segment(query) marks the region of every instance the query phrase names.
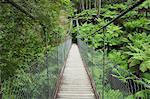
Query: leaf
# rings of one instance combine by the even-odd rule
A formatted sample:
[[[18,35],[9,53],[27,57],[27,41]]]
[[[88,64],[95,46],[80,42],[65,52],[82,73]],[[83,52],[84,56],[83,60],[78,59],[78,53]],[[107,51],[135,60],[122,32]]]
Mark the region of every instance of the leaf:
[[[130,68],[131,67],[141,63],[139,60],[130,58],[128,61],[129,63]]]
[[[146,97],[150,92],[150,90],[146,89],[147,90],[138,91],[135,95],[136,97],[140,97],[144,99],[145,99],[145,95]]]
[[[143,54],[139,53],[126,52],[124,53],[132,56],[129,60],[130,63],[131,61],[131,60],[135,59],[138,60],[142,60],[140,61],[144,60],[143,56],[144,58]]]
[[[129,42],[130,41],[126,38],[122,38],[121,41],[125,42]]]
[[[142,74],[142,78],[145,79],[146,79],[150,80],[150,75],[149,77],[150,73],[148,72],[146,72]]]
[[[147,79],[143,78],[144,82],[148,84],[150,84],[150,79]],[[148,76],[149,76],[149,75],[148,74]]]
[[[150,70],[150,60],[147,60],[141,63],[143,64],[140,65],[140,69],[143,73],[144,72],[148,70]]]

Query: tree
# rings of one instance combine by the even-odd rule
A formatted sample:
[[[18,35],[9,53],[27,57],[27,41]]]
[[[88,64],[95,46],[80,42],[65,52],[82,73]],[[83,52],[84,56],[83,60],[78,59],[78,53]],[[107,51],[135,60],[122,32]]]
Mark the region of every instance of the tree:
[[[85,10],[84,4],[85,6],[85,0],[81,0],[82,8],[82,10]]]
[[[98,18],[100,16],[100,12],[101,6],[101,0],[99,0],[98,5]]]

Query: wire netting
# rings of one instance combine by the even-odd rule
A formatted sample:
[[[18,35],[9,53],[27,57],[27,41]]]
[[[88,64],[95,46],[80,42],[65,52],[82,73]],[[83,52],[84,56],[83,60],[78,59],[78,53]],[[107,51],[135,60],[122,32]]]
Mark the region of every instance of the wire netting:
[[[60,74],[62,68],[65,64],[66,59],[70,48],[72,44],[72,42],[71,37],[68,37],[65,42],[60,44],[59,46],[52,48],[52,50],[47,53],[41,60],[34,63],[27,71],[19,70],[19,74],[22,74],[3,82],[2,85],[2,91],[3,99],[52,99],[54,95],[56,89],[56,85],[59,78],[59,74]]]
[[[149,99],[150,97],[150,85],[145,83],[144,82],[142,78],[139,78],[137,77],[127,70],[122,69],[119,65],[111,61],[107,58],[107,51],[105,50],[106,49],[97,51],[91,46],[89,46],[87,42],[82,40],[79,37],[78,39],[78,44],[82,59],[83,59],[85,65],[87,66],[91,76],[96,86],[97,96],[101,99]]]

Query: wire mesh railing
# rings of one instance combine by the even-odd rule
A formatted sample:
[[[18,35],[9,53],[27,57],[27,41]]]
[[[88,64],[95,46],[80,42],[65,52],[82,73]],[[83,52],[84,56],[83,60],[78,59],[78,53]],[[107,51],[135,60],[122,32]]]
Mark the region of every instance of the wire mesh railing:
[[[20,74],[2,83],[2,99],[53,99],[54,93],[55,95],[56,85],[59,77],[59,73],[60,73],[62,68],[65,64],[66,59],[70,48],[72,44],[72,42],[71,37],[68,37],[65,42],[61,43],[59,46],[52,48],[52,50],[47,53],[41,60],[34,63],[27,71],[21,70],[18,71],[18,74]]]
[[[89,46],[87,42],[83,41],[79,38],[78,39],[78,44],[82,59],[83,59],[84,63],[88,68],[92,77],[92,78],[95,83],[97,93],[99,98],[102,99],[149,99],[150,97],[150,85],[145,83],[142,78],[139,78],[137,77],[127,70],[122,69],[119,65],[113,62],[108,59],[106,54],[104,54],[105,52],[101,50],[102,51],[97,51],[93,49],[95,48],[89,47]]]

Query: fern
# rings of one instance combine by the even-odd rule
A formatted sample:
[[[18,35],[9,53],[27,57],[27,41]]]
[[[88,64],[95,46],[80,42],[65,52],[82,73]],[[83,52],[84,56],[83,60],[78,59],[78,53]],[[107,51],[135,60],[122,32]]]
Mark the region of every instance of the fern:
[[[139,8],[141,9],[146,8],[144,9],[149,9],[150,7],[150,1],[148,0],[146,0],[142,5],[141,4]]]
[[[134,20],[124,23],[124,25],[129,31],[131,29],[132,30],[142,27],[148,28],[149,23],[150,25],[150,20],[146,19],[148,18],[143,18],[143,17],[137,20]]]

